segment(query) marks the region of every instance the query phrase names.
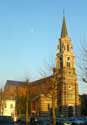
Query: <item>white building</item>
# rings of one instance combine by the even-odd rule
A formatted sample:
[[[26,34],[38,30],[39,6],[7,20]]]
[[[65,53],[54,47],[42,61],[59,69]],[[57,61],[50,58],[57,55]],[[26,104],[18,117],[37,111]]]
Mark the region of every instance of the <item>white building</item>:
[[[15,104],[16,104],[14,99],[5,99],[3,102],[3,115],[6,116],[13,116],[14,118],[15,114]]]

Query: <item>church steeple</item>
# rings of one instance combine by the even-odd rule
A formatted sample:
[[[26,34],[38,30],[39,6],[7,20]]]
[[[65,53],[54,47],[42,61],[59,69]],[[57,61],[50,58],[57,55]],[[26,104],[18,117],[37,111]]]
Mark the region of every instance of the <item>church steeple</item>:
[[[63,20],[62,27],[61,35],[59,39],[58,44],[56,58],[56,73],[58,77],[57,86],[58,86],[57,89],[57,101],[58,107],[57,107],[59,112],[58,113],[60,116],[62,111],[63,115],[63,116],[68,117],[75,116],[79,116],[80,114],[80,102],[78,94],[78,87],[76,74],[74,62],[74,56],[72,44],[71,38],[68,35],[66,23],[65,16],[63,16]]]
[[[65,18],[65,16],[63,16],[63,21],[62,26],[61,37],[64,37],[68,36],[67,28]]]

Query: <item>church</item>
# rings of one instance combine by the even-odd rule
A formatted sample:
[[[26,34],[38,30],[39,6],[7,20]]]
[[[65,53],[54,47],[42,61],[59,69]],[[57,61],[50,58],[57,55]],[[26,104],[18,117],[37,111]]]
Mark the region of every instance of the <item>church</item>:
[[[75,67],[74,55],[72,42],[68,34],[66,22],[65,16],[63,16],[63,19],[61,33],[58,43],[56,56],[56,60],[55,73],[57,77],[56,82],[57,87],[56,92],[57,97],[56,99],[56,103],[57,115],[60,116],[68,117],[73,116],[79,116],[80,114],[80,100],[79,96],[78,89],[77,77]],[[49,79],[53,77],[54,76],[50,76],[45,78],[44,78],[30,83],[29,88],[31,94],[32,100],[32,111],[34,111],[38,114],[40,115],[42,113],[43,115],[43,112],[48,112],[49,115],[49,107],[52,108],[52,101],[51,99],[46,97],[45,94],[48,92],[49,95],[49,91],[48,91],[50,87],[48,83]],[[15,96],[17,88],[17,87],[22,86],[20,85],[24,83],[22,82],[7,80],[4,90],[7,95],[10,93],[10,95]],[[43,88],[43,91],[40,91],[40,89],[42,90]]]

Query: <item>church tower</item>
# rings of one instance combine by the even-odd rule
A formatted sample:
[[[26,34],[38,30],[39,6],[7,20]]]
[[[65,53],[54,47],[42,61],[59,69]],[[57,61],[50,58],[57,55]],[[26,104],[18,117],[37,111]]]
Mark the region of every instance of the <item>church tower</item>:
[[[73,48],[71,40],[68,35],[68,33],[66,23],[65,16],[63,16],[63,20],[62,27],[61,35],[59,39],[58,48],[57,46],[56,62],[56,71],[58,75],[57,94],[58,100],[57,104],[58,102],[58,114],[62,116],[68,117],[73,116],[79,116],[80,114],[80,102],[78,94],[78,89],[77,78],[75,69],[74,58]]]

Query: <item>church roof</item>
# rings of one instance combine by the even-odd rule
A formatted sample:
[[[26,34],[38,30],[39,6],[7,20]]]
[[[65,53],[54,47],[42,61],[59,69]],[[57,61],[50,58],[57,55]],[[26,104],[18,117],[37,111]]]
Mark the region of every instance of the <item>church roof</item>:
[[[5,87],[7,85],[20,85],[24,83],[23,81],[19,81],[11,80],[7,80],[6,83]]]
[[[65,18],[65,16],[63,16],[63,21],[62,26],[61,37],[64,37],[68,36],[67,28]]]
[[[49,88],[50,84],[49,83],[49,79],[53,78],[51,77],[53,76],[47,76],[47,77],[34,81],[30,82],[29,86],[30,94],[31,96],[35,96],[39,94],[37,93],[45,93],[45,94],[49,92],[50,91]],[[23,86],[21,85],[24,85],[24,81],[17,81],[11,80],[7,80],[4,88],[4,94],[6,94],[8,96],[16,96],[16,91],[17,91],[16,87],[17,87],[21,88],[19,90],[21,94],[21,89],[23,92],[22,88]]]

